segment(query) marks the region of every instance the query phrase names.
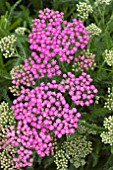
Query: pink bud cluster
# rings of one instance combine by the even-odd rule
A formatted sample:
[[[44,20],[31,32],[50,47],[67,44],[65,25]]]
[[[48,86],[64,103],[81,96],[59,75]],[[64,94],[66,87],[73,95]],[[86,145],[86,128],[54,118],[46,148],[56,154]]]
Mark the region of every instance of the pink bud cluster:
[[[30,57],[24,60],[24,64],[23,66],[21,65],[12,69],[11,74],[13,78],[12,84],[13,82],[14,87],[10,88],[12,92],[15,91],[14,88],[18,89],[21,87],[28,87],[32,85],[35,85],[35,81],[36,79],[40,79],[46,76],[47,78],[51,78],[56,75],[61,76],[61,74],[63,70],[61,66],[60,67],[60,62],[65,62],[68,64],[73,60],[74,60],[76,52],[80,49],[84,49],[88,43],[89,39],[89,37],[82,22],[75,19],[71,22],[65,21],[63,20],[63,16],[64,14],[57,11],[50,10],[46,8],[45,10],[41,11],[39,11],[39,14],[38,19],[33,20],[34,24],[32,26],[32,32],[29,36],[30,49],[32,52]],[[18,91],[17,94],[19,93]]]
[[[57,63],[57,60],[54,60],[54,59],[50,62],[46,56],[42,54],[41,53],[39,57],[35,52],[32,52],[32,59],[30,56],[29,58],[24,60],[24,65],[15,66],[11,71],[11,75],[13,80],[12,81],[13,86],[11,87],[10,88],[11,92],[12,92],[18,95],[20,90],[19,91],[20,87],[22,90],[24,87],[28,87],[33,86],[36,84],[35,79],[42,79],[46,74],[48,78],[51,78],[56,75],[60,76],[62,72],[61,73],[60,67]],[[17,89],[16,91],[13,89]],[[41,65],[40,63],[41,61]]]
[[[26,59],[24,61],[24,65],[25,71],[30,71],[33,75],[35,79],[39,79],[44,77],[45,75],[49,78],[51,78],[55,75],[56,75],[60,76],[61,74],[60,67],[57,63],[57,60],[54,60],[54,59],[50,61],[49,58],[50,60],[50,58],[43,54],[37,55],[36,52],[32,52],[31,57],[32,55],[32,58]]]
[[[85,27],[82,22],[75,19],[71,22],[66,21],[62,19],[64,14],[57,11],[50,10],[46,8],[44,11],[40,11],[39,14],[39,19],[34,19],[33,21],[34,23],[32,27],[32,32],[29,36],[30,50],[32,50],[38,53],[42,53],[50,59],[52,59],[58,56],[59,56],[60,63],[61,62],[66,62],[70,63],[74,58],[74,54],[77,52],[78,48],[83,49],[85,48],[88,43],[89,39],[89,37],[86,32]]]
[[[52,142],[53,140],[53,136],[60,138],[64,135],[67,134],[71,134],[75,132],[75,128],[77,128],[77,122],[81,115],[80,114],[75,108],[70,109],[68,104],[63,96],[61,92],[56,92],[48,89],[56,86],[60,87],[60,85],[57,85],[53,79],[52,83],[47,83],[46,85],[42,83],[37,87],[30,91],[29,89],[25,89],[21,91],[21,95],[16,99],[13,102],[14,105],[11,107],[13,108],[15,117],[18,122],[17,129],[19,134],[18,138],[21,142],[23,137],[24,139],[24,143],[22,144],[26,146],[26,147],[35,149],[40,156],[42,157],[50,154],[51,151],[53,146]],[[33,137],[31,138],[26,135],[32,135]]]
[[[29,87],[33,85],[35,85],[35,83],[33,75],[31,71],[30,70],[26,70],[24,65],[20,64],[22,65],[17,66],[13,66],[15,67],[11,70],[11,75],[13,80],[12,81],[13,86],[14,84],[15,89],[23,88],[23,86],[28,86]],[[10,88],[12,92],[14,90]]]
[[[19,169],[23,167],[32,166],[33,161],[32,154],[33,156],[33,152],[27,148],[25,148],[27,147],[21,144],[23,144],[19,139],[16,133],[18,133],[15,130],[14,126],[12,126],[8,129],[9,128],[4,129],[5,134],[2,136],[2,140],[0,142],[0,149],[1,153],[4,149],[6,149],[7,153],[8,154],[12,156],[12,162],[14,162],[14,167],[12,168],[16,169]]]
[[[64,86],[65,90],[69,90],[69,95],[70,95],[72,100],[76,105],[85,106],[85,105],[88,106],[93,103],[94,93],[95,95],[98,91],[95,86],[90,83],[93,81],[90,76],[90,75],[84,72],[82,72],[80,76],[76,78],[75,75],[70,72],[68,72],[66,76],[66,74],[63,74],[64,79],[61,82],[62,85]]]
[[[72,70],[73,71],[77,71],[90,70],[88,69],[94,70],[94,66],[96,65],[95,60],[95,55],[89,52],[89,50],[86,51],[84,50],[82,55],[80,55],[74,59],[75,62],[74,63],[72,67],[73,67]]]

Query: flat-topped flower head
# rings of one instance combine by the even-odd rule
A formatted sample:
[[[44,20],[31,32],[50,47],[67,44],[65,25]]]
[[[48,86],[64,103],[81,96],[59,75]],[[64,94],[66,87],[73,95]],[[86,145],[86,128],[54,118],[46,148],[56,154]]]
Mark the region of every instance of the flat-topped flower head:
[[[66,151],[63,150],[61,149],[57,151],[56,152],[54,156],[55,159],[54,162],[56,165],[58,170],[66,170],[64,169],[68,168],[68,163],[70,158],[68,154],[64,152]]]
[[[11,34],[13,35],[9,35],[5,37],[3,37],[0,41],[0,49],[3,54],[4,57],[7,58],[11,57],[15,57],[16,52],[15,51],[15,46],[14,48],[16,40],[16,39],[15,35]]]
[[[102,140],[103,143],[108,144],[111,146],[113,146],[113,116],[109,116],[109,117],[104,119],[103,125],[107,131],[103,131],[100,136],[101,136]]]
[[[93,11],[93,7],[87,2],[80,2],[75,6],[77,6],[78,18],[84,21],[84,20],[88,19],[90,13],[91,14]]]
[[[62,144],[62,148],[65,152],[66,155],[69,155],[70,159],[69,158],[70,163],[72,163],[76,168],[80,168],[78,167],[85,165],[86,163],[85,159],[87,155],[91,153],[93,149],[92,148],[92,142],[87,140],[86,136],[81,136],[83,135],[79,136],[72,140],[67,142],[67,141]]]
[[[24,27],[18,27],[17,29],[16,27],[15,33],[19,35],[24,35],[26,30],[28,29]]]
[[[108,88],[108,93],[104,107],[105,108],[110,109],[108,110],[113,110],[113,86],[112,88]]]
[[[60,84],[64,87],[64,89],[69,91],[69,95],[70,95],[73,102],[77,105],[84,106],[88,106],[93,103],[94,93],[95,95],[98,91],[95,86],[91,84],[92,80],[91,76],[88,74],[84,72],[83,71],[79,77],[75,77],[75,75],[70,72],[68,72],[66,76],[66,74],[63,74],[64,79],[62,80]]]
[[[109,50],[106,49],[104,54],[105,56],[105,62],[106,62],[108,66],[113,66],[113,49]]]
[[[95,3],[96,6],[107,5],[111,5],[109,4],[113,1],[111,0],[96,0]]]
[[[26,129],[27,127],[27,129],[31,130],[31,134],[34,134],[34,138],[32,139],[34,142],[25,143],[26,147],[30,146],[36,150],[38,154],[42,157],[46,155],[49,155],[51,151],[53,144],[52,146],[53,135],[57,138],[61,138],[63,135],[68,134],[73,134],[78,126],[77,125],[78,120],[81,116],[81,114],[76,110],[78,109],[74,108],[70,109],[68,104],[63,96],[61,92],[54,92],[48,89],[53,89],[58,86],[55,82],[52,81],[52,83],[48,83],[46,84],[42,83],[37,87],[32,90],[26,89],[25,89],[21,91],[21,95],[16,99],[13,102],[14,105],[12,107],[16,120],[21,122],[21,125],[18,125],[18,130],[22,133],[26,135]],[[22,126],[26,126],[25,130]],[[34,132],[32,132],[32,127],[34,130]]]
[[[85,27],[82,22],[75,19],[71,22],[66,21],[62,19],[62,17],[63,13],[55,12],[51,10],[50,9],[48,14],[47,10],[48,12],[47,8],[46,10],[40,11],[39,10],[39,14],[38,19],[35,19],[33,20],[34,24],[32,26],[32,31],[29,35],[30,50],[32,50],[38,53],[40,53],[46,55],[49,59],[58,58],[59,56],[59,60],[62,62],[66,62],[69,63],[73,60],[74,56],[74,55],[78,50],[78,48],[84,49],[88,43],[89,39],[89,37],[86,32]],[[51,19],[49,18],[54,17]]]
[[[92,23],[86,27],[86,30],[91,32],[90,37],[95,36],[99,36],[101,34],[102,30],[97,26],[93,23]]]
[[[77,71],[81,72],[85,70],[94,70],[94,68],[96,65],[95,59],[95,55],[93,54],[88,50],[83,50],[81,53],[81,55],[77,56],[74,61],[75,61],[73,65],[72,66],[72,71],[79,72]]]
[[[5,127],[9,128],[11,125],[15,125],[16,123],[13,113],[13,110],[9,107],[8,103],[2,102],[0,105],[0,124],[1,128],[7,128]]]

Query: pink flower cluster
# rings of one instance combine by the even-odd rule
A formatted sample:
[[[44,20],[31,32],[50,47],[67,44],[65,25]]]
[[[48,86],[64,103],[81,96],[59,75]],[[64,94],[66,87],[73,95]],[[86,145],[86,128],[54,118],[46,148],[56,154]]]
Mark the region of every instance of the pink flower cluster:
[[[85,27],[82,22],[75,19],[71,22],[70,22],[63,20],[63,15],[65,15],[61,12],[51,10],[46,8],[44,11],[40,11],[39,14],[39,19],[34,19],[33,21],[34,23],[32,27],[32,32],[29,36],[30,49],[36,52],[41,53],[48,57],[48,61],[51,59],[55,58],[58,54],[60,62],[66,62],[70,63],[74,58],[74,54],[77,52],[78,48],[83,49],[85,48],[88,43],[89,39],[89,37],[86,32]]]
[[[90,75],[84,72],[82,72],[80,76],[76,78],[75,75],[70,72],[68,72],[66,76],[66,74],[63,74],[64,79],[61,82],[61,83],[64,87],[64,89],[69,91],[69,95],[70,95],[72,100],[76,105],[85,106],[85,105],[88,106],[93,103],[94,93],[95,95],[98,91],[95,86],[90,83],[93,81],[90,76]]]
[[[95,65],[96,67],[95,59],[95,55],[89,52],[89,50],[85,51],[87,50],[83,50],[83,54],[81,55],[80,55],[74,59],[75,62],[72,67],[73,67],[72,70],[73,71],[77,71],[90,70],[88,69],[94,70]]]
[[[51,10],[46,8],[42,11],[39,11],[39,18],[33,20],[34,24],[32,26],[32,32],[29,36],[30,49],[32,52],[30,57],[24,60],[24,64],[14,68],[11,72],[13,79],[12,84],[13,82],[14,87],[12,87],[11,92],[15,91],[14,88],[19,89],[21,85],[22,88],[27,86],[28,87],[32,85],[35,85],[35,81],[36,79],[40,79],[46,76],[48,77],[46,78],[51,78],[56,75],[61,76],[62,71],[65,66],[60,67],[60,62],[63,62],[62,66],[66,63],[68,64],[73,60],[76,53],[79,49],[84,49],[88,43],[89,39],[89,37],[82,22],[75,19],[71,22],[70,22],[63,20],[63,15],[65,15],[61,12]]]
[[[78,128],[77,124],[78,120],[81,116],[79,112],[77,112],[76,108],[69,109],[69,104],[68,104],[62,94],[62,93],[49,90],[49,88],[54,88],[52,87],[56,86],[60,87],[60,85],[57,85],[53,79],[52,83],[46,83],[48,84],[41,83],[39,87],[37,87],[30,91],[29,89],[25,89],[21,91],[21,95],[16,99],[13,102],[14,105],[11,107],[13,108],[15,117],[18,122],[17,128],[18,134],[18,139],[26,148],[30,148],[35,149],[40,156],[43,157],[50,154],[53,146],[53,141],[54,137],[60,138],[64,135],[67,134],[71,134],[75,132],[75,128]]]
[[[93,103],[94,94],[98,92],[95,86],[91,84],[92,80],[89,74],[83,72],[77,77],[72,73],[67,71],[68,67],[65,68],[65,64],[68,65],[72,65],[71,61],[75,61],[79,63],[81,68],[88,68],[91,64],[91,60],[95,58],[92,57],[91,59],[87,58],[85,60],[84,55],[75,58],[78,51],[84,49],[88,43],[89,37],[86,32],[85,27],[82,22],[75,19],[70,23],[62,19],[64,14],[57,11],[50,10],[46,8],[46,9],[39,11],[38,19],[33,20],[34,24],[32,26],[32,32],[29,36],[30,49],[32,52],[30,57],[24,60],[24,64],[13,68],[11,72],[13,86],[11,90],[16,93],[17,97],[13,102],[12,110],[13,109],[15,118],[17,121],[16,133],[13,127],[7,132],[7,136],[8,140],[3,147],[4,149],[8,143],[12,142],[13,146],[18,148],[16,152],[17,156],[14,155],[13,161],[15,162],[17,168],[19,168],[27,166],[31,166],[33,162],[32,155],[33,157],[33,151],[36,151],[39,156],[42,157],[52,154],[56,143],[56,140],[67,134],[73,134],[78,126],[77,123],[81,115],[76,108],[71,108],[63,95],[64,93],[71,96],[71,100],[72,100],[74,104],[82,106],[88,106]],[[63,79],[57,83],[57,81],[53,79],[52,81],[47,83],[41,82],[39,86],[33,87],[37,85],[35,80],[38,79],[45,78],[43,77],[52,78],[57,75]],[[65,74],[62,73],[65,69]]]
[[[12,160],[11,160],[14,164],[13,168],[16,169],[20,169],[21,167],[32,166],[33,161],[32,154],[33,156],[33,152],[27,148],[25,148],[27,147],[21,144],[23,144],[19,139],[16,133],[14,125],[13,127],[12,125],[9,129],[7,128],[4,129],[4,134],[2,136],[2,140],[0,142],[0,151],[6,150],[8,156],[8,153],[12,158]]]

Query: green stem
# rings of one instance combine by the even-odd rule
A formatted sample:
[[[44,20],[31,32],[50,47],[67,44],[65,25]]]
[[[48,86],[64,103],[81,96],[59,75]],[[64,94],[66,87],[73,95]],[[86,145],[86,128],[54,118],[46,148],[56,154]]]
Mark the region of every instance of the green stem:
[[[107,71],[113,72],[113,70],[108,69],[104,68],[100,68]],[[101,67],[95,66],[95,68],[99,68]]]
[[[105,64],[105,62],[104,60],[101,66],[100,65],[98,72],[102,71],[101,70],[101,68],[102,70]]]
[[[93,125],[88,123],[83,120],[80,120],[79,118],[79,122],[83,125],[97,131],[100,133],[101,132],[106,131],[105,128],[97,126],[98,125]]]

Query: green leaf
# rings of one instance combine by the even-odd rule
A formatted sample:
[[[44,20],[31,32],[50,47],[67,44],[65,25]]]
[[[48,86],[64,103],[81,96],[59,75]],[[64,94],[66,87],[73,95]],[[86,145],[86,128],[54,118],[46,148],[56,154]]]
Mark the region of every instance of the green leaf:
[[[0,68],[0,77],[4,77],[3,78],[11,80],[11,77],[9,73],[6,73],[8,72],[4,69]]]
[[[111,154],[113,154],[113,146],[111,146]]]
[[[22,19],[21,18],[17,18],[15,22],[11,24],[10,28],[9,26],[9,31],[13,30],[14,29],[19,26],[22,21]]]
[[[71,134],[67,135],[66,134],[67,141],[73,140],[74,139],[79,136],[80,136],[76,131],[75,133],[70,135]]]
[[[44,168],[46,168],[51,165],[54,161],[54,157],[52,156],[47,156],[49,157],[45,157],[43,161],[44,165]]]
[[[92,152],[93,158],[93,162],[92,166],[95,167],[97,164],[99,160],[99,155],[101,148],[101,144],[102,146],[100,139],[98,140],[96,140],[94,147],[93,154]]]
[[[113,170],[113,166],[108,169],[109,170]]]
[[[100,117],[106,115],[104,114],[108,114],[112,112],[105,108],[98,108],[100,109],[95,109],[91,111],[92,115],[92,117],[96,117],[94,116]]]
[[[7,69],[7,72],[11,71],[11,69],[15,66],[20,65],[23,61],[23,59],[21,58],[15,58],[8,60],[5,65],[4,64],[6,71]]]

